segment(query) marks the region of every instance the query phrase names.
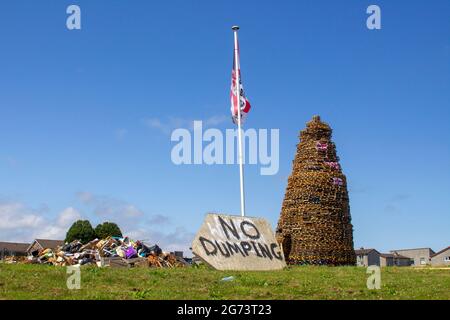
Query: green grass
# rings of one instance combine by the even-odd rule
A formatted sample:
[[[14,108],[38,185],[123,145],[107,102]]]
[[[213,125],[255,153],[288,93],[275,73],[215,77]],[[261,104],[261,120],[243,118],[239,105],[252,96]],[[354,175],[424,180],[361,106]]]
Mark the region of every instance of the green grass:
[[[81,267],[81,290],[68,290],[66,284],[67,277],[66,268],[41,265],[16,265],[0,264],[0,299],[290,299],[445,299],[450,300],[450,269],[420,269],[391,267],[381,269],[381,290],[368,290],[366,286],[367,275],[364,267],[323,267],[307,266],[291,267],[282,271],[266,272],[232,272],[218,271],[207,268],[153,269],[145,268],[123,269],[115,269],[88,267]],[[235,276],[234,282],[221,282],[222,277]]]

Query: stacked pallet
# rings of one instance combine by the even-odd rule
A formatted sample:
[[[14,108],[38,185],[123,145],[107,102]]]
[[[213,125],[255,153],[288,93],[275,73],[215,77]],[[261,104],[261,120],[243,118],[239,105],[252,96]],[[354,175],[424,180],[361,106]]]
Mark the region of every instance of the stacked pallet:
[[[290,264],[315,264],[338,265],[355,265],[355,255],[353,247],[353,229],[351,221],[346,177],[342,172],[335,145],[331,140],[332,130],[327,123],[322,122],[319,116],[314,116],[305,129],[300,132],[300,142],[297,146],[297,151],[293,164],[292,174],[288,179],[288,183],[277,228],[277,239],[282,245],[286,260]]]

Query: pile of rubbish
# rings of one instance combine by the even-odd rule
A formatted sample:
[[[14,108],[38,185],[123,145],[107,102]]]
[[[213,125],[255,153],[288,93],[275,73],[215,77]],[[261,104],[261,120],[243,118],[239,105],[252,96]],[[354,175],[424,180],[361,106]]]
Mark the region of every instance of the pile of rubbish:
[[[158,245],[146,246],[142,241],[133,241],[127,237],[123,238],[119,237],[109,237],[105,239],[96,239],[84,245],[78,240],[66,244],[55,249],[48,248],[38,251],[34,251],[28,258],[27,263],[48,264],[58,266],[85,265],[96,265],[99,267],[132,267],[136,266],[147,267],[156,267],[161,268],[166,267],[170,268],[187,266],[189,264],[183,258],[167,252],[163,252]]]
[[[6,264],[9,264],[22,263],[26,261],[26,257],[22,256],[5,256],[2,262]]]

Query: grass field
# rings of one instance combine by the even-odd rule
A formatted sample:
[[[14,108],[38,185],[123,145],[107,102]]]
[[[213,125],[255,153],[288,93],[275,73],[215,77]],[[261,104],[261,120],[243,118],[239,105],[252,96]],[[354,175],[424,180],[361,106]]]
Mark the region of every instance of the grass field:
[[[81,290],[68,290],[66,284],[67,276],[66,268],[41,265],[16,265],[0,264],[0,299],[290,299],[450,299],[450,269],[420,269],[391,267],[381,269],[381,290],[369,290],[366,286],[367,275],[364,267],[320,267],[306,266],[292,267],[282,271],[270,272],[224,272],[205,268],[157,269],[142,268],[126,269],[113,269],[89,267],[81,267]],[[234,281],[226,282],[220,280],[227,276],[235,276]]]

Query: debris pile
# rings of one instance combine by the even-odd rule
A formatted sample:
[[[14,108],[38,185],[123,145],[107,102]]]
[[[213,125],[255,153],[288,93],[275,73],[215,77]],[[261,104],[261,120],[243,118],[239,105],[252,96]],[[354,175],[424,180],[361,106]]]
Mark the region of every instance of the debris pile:
[[[26,257],[20,256],[5,256],[2,262],[6,264],[12,264],[21,263],[26,261]]]
[[[96,265],[99,267],[111,266],[109,267],[132,267],[136,266],[161,268],[166,267],[180,267],[189,265],[183,258],[167,252],[163,252],[158,245],[148,246],[140,241],[133,241],[127,237],[123,238],[119,237],[109,237],[105,239],[96,239],[84,245],[78,240],[66,244],[55,249],[48,248],[38,251],[32,252],[32,255],[28,257],[28,263],[48,264],[59,266],[82,265]]]
[[[332,131],[329,125],[321,121],[319,116],[314,116],[305,129],[300,132],[300,142],[297,146],[297,151],[293,164],[292,174],[289,178],[277,228],[277,239],[282,245],[286,260],[291,264],[321,264],[340,265],[355,264],[355,254],[353,248],[353,230],[350,213],[346,178],[341,169],[339,158],[336,154],[336,145],[331,141]]]

